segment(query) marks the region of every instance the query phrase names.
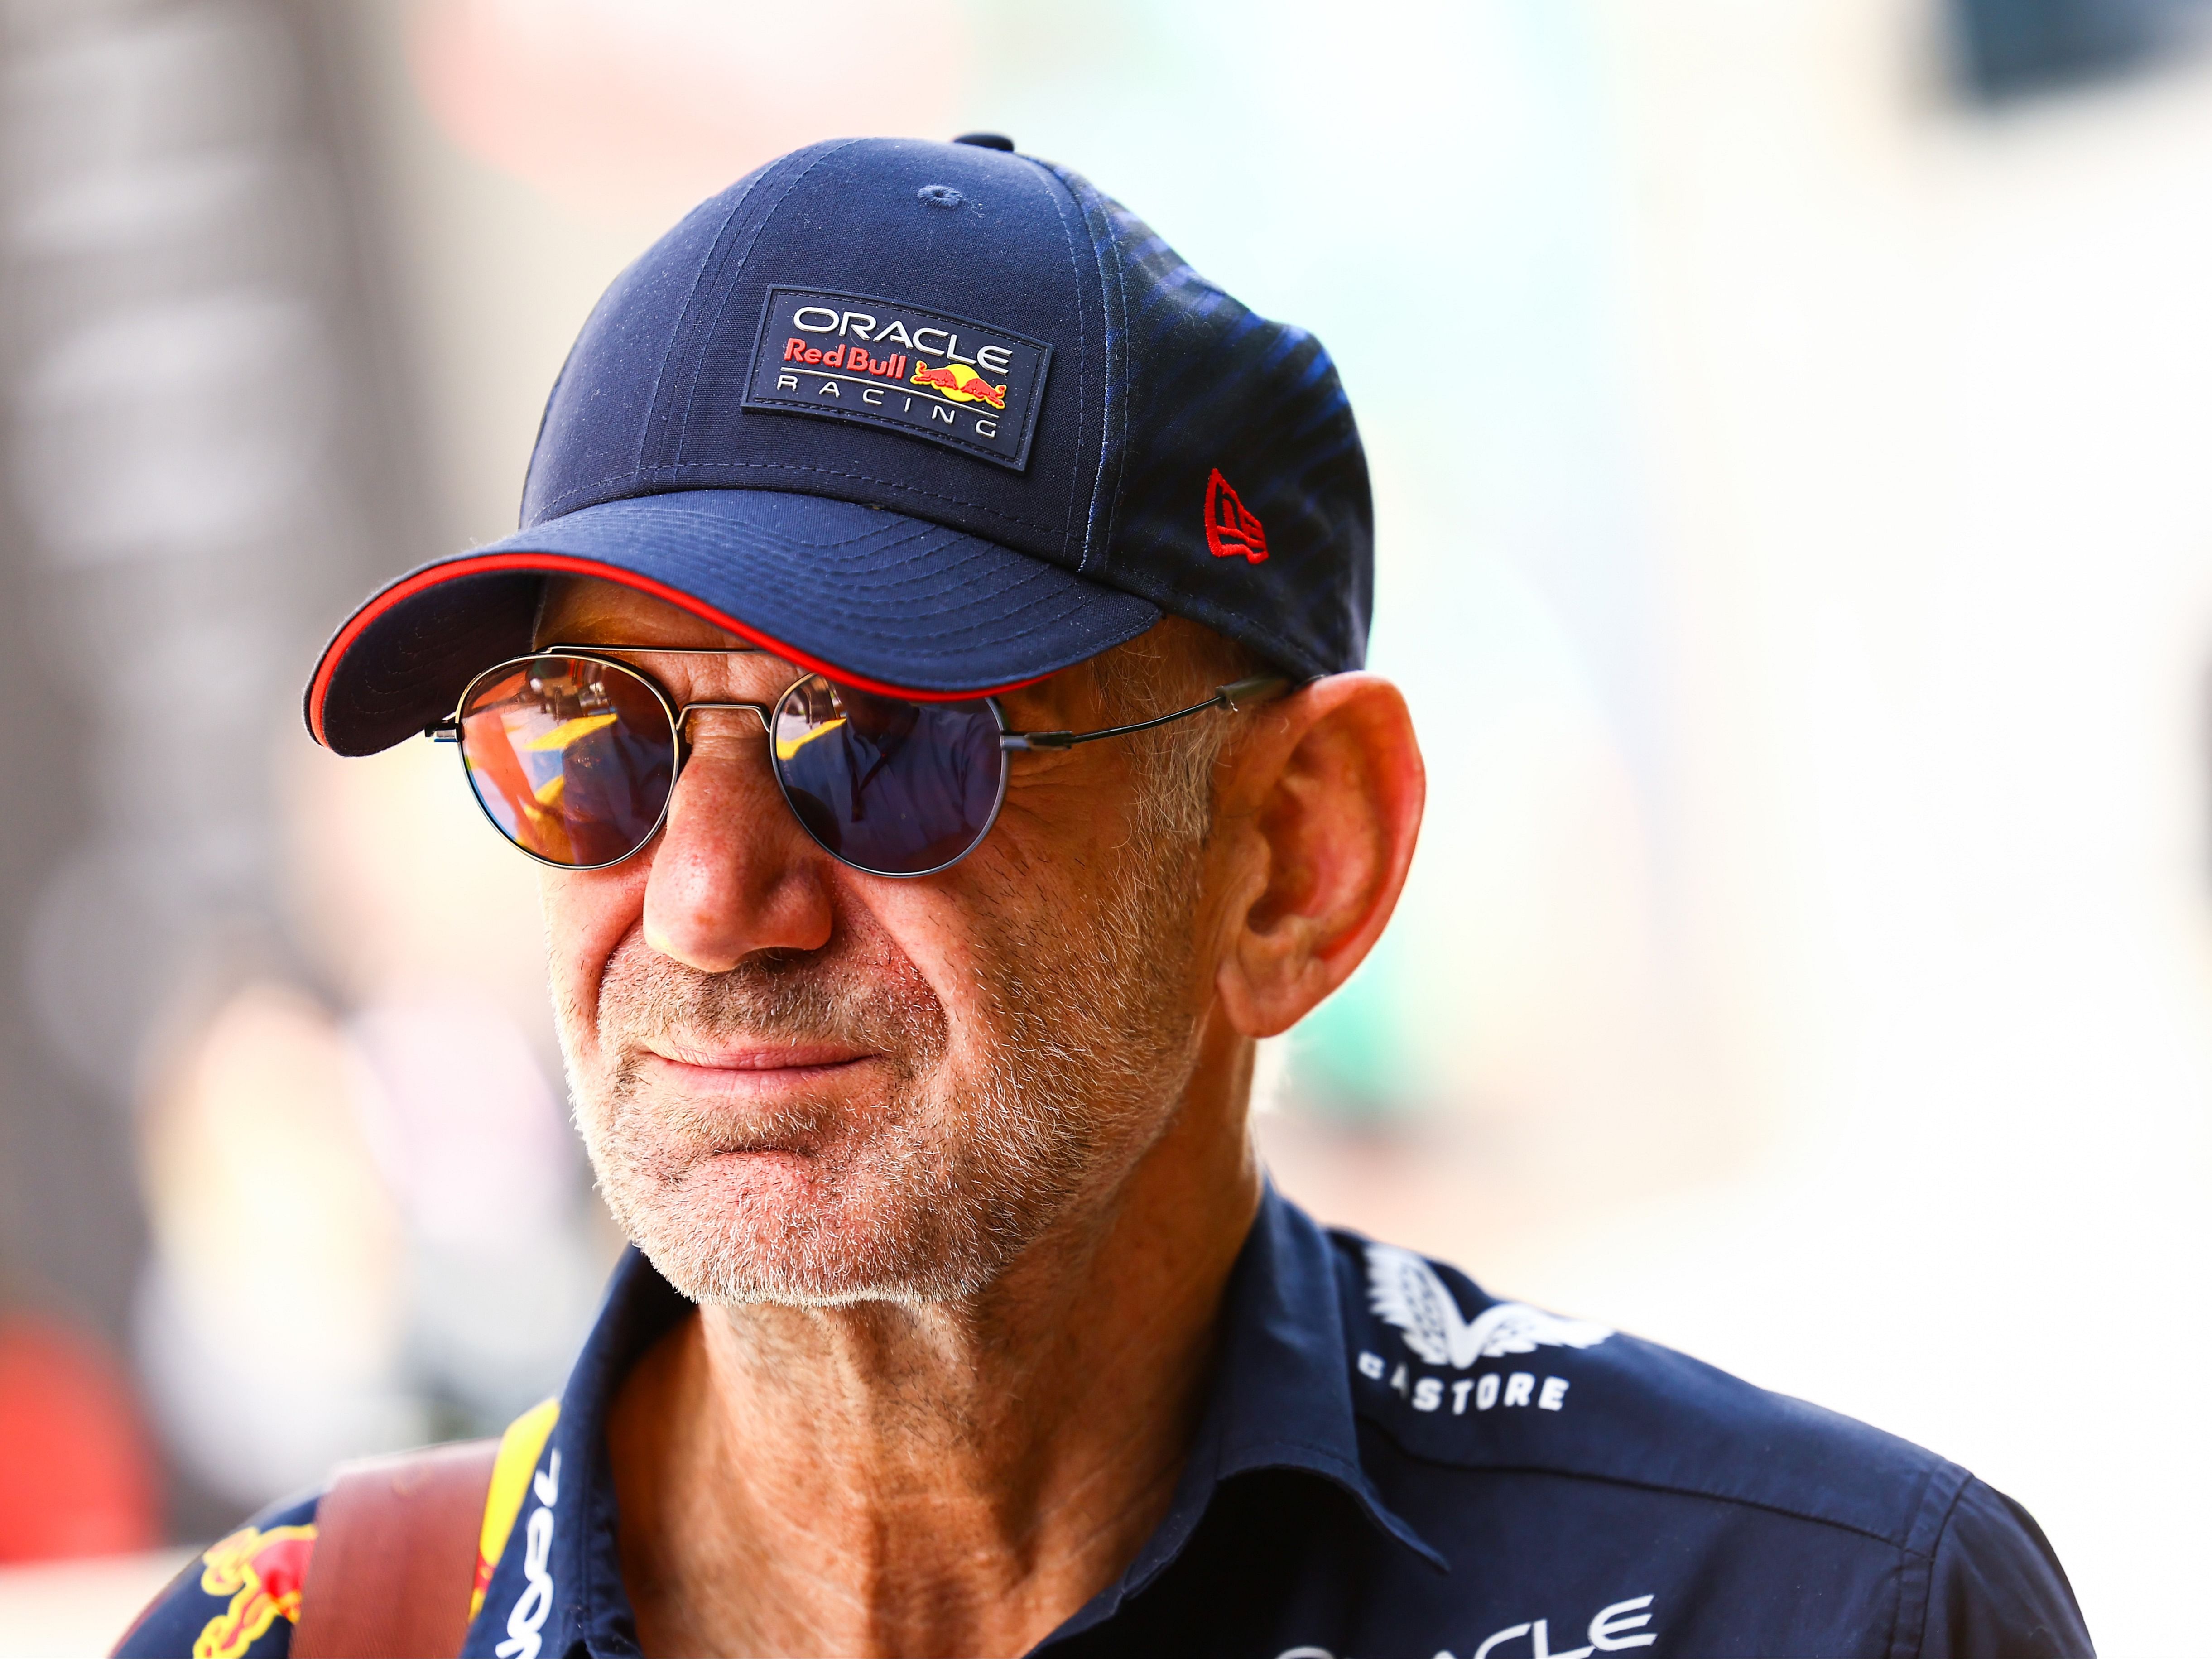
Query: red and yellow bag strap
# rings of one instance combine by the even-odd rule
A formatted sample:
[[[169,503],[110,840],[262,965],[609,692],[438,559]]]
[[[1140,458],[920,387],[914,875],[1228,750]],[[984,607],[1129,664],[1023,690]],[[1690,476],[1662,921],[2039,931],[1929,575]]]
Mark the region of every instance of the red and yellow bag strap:
[[[515,1419],[504,1431],[499,1444],[483,1507],[469,1613],[471,1622],[481,1610],[492,1576],[518,1517],[539,1458],[559,1417],[559,1400],[550,1398]]]

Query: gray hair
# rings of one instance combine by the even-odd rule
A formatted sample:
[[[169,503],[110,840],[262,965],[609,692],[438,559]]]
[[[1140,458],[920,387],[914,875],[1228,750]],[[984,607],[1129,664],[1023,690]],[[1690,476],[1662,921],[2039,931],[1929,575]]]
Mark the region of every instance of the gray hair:
[[[1201,702],[1222,686],[1266,671],[1265,664],[1249,648],[1199,624],[1171,617],[1128,643],[1092,659],[1091,666],[1110,720],[1131,724]],[[1202,847],[1212,831],[1214,810],[1213,771],[1237,732],[1235,717],[1216,714],[1201,715],[1125,738],[1139,787],[1139,835],[1168,849]]]

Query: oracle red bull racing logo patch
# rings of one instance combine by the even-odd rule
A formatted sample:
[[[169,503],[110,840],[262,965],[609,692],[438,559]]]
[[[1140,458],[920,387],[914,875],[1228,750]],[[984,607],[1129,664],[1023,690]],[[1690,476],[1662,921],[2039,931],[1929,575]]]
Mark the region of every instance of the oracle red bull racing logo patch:
[[[1052,352],[1049,344],[969,319],[876,297],[775,286],[769,292],[744,407],[810,415],[872,425],[930,441],[1018,471],[1024,470]]]

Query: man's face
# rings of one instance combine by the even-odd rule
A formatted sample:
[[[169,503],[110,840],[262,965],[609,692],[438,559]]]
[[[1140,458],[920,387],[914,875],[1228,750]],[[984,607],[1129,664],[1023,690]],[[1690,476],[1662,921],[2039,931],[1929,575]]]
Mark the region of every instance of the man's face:
[[[544,890],[556,1004],[578,1118],[603,1190],[618,1220],[674,1285],[699,1301],[936,1300],[974,1294],[1054,1224],[1106,1197],[1168,1125],[1194,1063],[1201,970],[1192,940],[1201,882],[1199,850],[1150,823],[1126,746],[1112,740],[1061,754],[1016,756],[1000,819],[980,848],[951,870],[911,881],[871,876],[837,864],[807,838],[776,789],[758,723],[740,712],[695,714],[691,752],[661,836],[630,861],[600,872],[545,872]],[[578,582],[556,588],[540,637],[570,644],[700,646],[727,642],[673,608],[606,583]],[[799,671],[776,658],[633,657],[677,702],[774,701]],[[1107,724],[1087,673],[1079,670],[1002,701],[1016,730]]]

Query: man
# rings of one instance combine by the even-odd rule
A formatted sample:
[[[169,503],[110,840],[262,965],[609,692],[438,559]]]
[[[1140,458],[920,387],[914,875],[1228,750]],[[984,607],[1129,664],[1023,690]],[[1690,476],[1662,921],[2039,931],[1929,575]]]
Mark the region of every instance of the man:
[[[1631,1337],[1489,1297],[1453,1268],[1318,1226],[1267,1186],[1246,1123],[1255,1042],[1288,1029],[1345,980],[1379,936],[1401,887],[1422,816],[1422,765],[1402,699],[1362,665],[1371,569],[1366,473],[1348,405],[1317,342],[1241,308],[1085,180],[982,135],[951,145],[866,140],[819,144],[775,161],[698,210],[617,282],[585,328],[549,404],[516,537],[422,569],[373,598],[333,640],[307,693],[310,727],[341,753],[374,751],[424,728],[457,741],[487,816],[544,870],[554,995],[579,1121],[607,1200],[634,1242],[565,1392],[507,1431],[484,1500],[471,1654],[1197,1652],[1260,1654],[2057,1653],[2088,1650],[2066,1579],[2027,1515],[1951,1463]],[[343,1583],[326,1497],[269,1513],[188,1570],[123,1650],[277,1654]]]

